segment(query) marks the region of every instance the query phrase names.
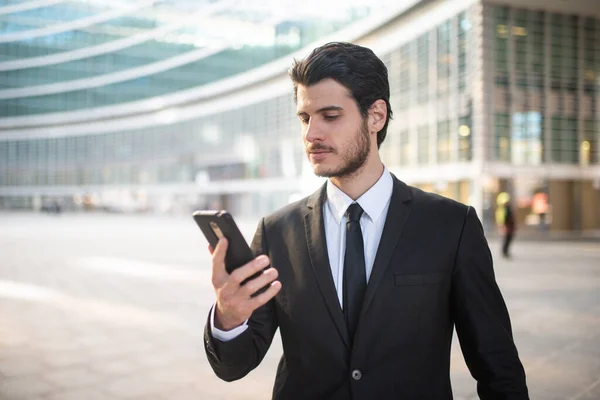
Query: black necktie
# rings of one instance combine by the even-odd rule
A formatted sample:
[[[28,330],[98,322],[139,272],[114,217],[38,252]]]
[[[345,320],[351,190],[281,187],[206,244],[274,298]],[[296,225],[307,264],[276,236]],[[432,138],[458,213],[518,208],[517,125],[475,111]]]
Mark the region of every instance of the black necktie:
[[[366,287],[366,276],[364,250],[364,244],[360,224],[360,220],[363,210],[358,203],[353,203],[348,208],[346,215],[347,219],[346,228],[346,243],[344,263],[343,282],[343,310],[350,336],[352,342],[356,329]]]

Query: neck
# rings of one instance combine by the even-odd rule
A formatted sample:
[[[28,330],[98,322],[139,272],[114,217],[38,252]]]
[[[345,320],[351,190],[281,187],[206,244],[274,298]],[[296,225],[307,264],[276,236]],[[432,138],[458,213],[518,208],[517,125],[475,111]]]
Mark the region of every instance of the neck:
[[[354,173],[348,176],[336,177],[330,178],[331,182],[353,200],[357,200],[359,198],[365,193],[379,180],[383,173],[384,167],[380,159],[377,151],[374,151],[369,157],[363,166]]]

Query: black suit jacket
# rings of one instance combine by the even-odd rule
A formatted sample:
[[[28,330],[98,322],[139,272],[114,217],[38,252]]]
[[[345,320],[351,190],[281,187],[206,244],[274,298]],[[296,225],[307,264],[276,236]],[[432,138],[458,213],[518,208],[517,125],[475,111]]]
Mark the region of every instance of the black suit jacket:
[[[483,399],[528,399],[525,374],[513,341],[509,316],[494,276],[491,255],[478,218],[473,208],[408,186],[394,177],[394,186],[386,221],[367,288],[354,343],[352,348],[332,278],[326,244],[323,210],[326,194],[325,186],[309,197],[288,206],[261,221],[252,244],[255,254],[268,254],[278,274],[283,287],[274,299],[252,314],[247,331],[231,341],[223,342],[213,338],[208,322],[205,331],[205,347],[210,364],[219,378],[230,381],[242,378],[259,364],[270,346],[276,329],[280,329],[283,351],[274,384],[273,399],[405,399],[453,399],[449,375],[451,341],[455,325],[468,367],[476,380],[479,396]]]

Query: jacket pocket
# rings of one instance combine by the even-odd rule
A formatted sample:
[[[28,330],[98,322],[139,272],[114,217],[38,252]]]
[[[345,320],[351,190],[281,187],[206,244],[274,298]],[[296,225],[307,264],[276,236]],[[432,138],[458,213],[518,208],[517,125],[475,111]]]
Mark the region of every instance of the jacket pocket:
[[[435,272],[437,273],[417,274],[394,274],[394,282],[396,286],[410,286],[423,285],[436,284],[442,282],[446,276],[446,272]]]

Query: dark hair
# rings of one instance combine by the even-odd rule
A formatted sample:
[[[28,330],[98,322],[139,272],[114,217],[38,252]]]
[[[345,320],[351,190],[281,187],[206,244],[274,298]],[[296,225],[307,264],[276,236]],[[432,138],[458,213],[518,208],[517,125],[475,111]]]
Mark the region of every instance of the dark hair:
[[[387,67],[374,53],[371,49],[350,43],[338,42],[332,42],[316,48],[304,59],[299,61],[294,59],[294,63],[290,69],[289,74],[294,86],[294,101],[297,102],[297,91],[298,85],[310,86],[328,78],[332,79],[349,89],[358,106],[363,119],[367,117],[369,108],[377,100],[381,99],[385,101],[387,108],[387,117],[384,126],[377,134],[377,143],[378,149],[386,136],[388,123],[392,117],[392,112],[389,100],[390,94]]]

